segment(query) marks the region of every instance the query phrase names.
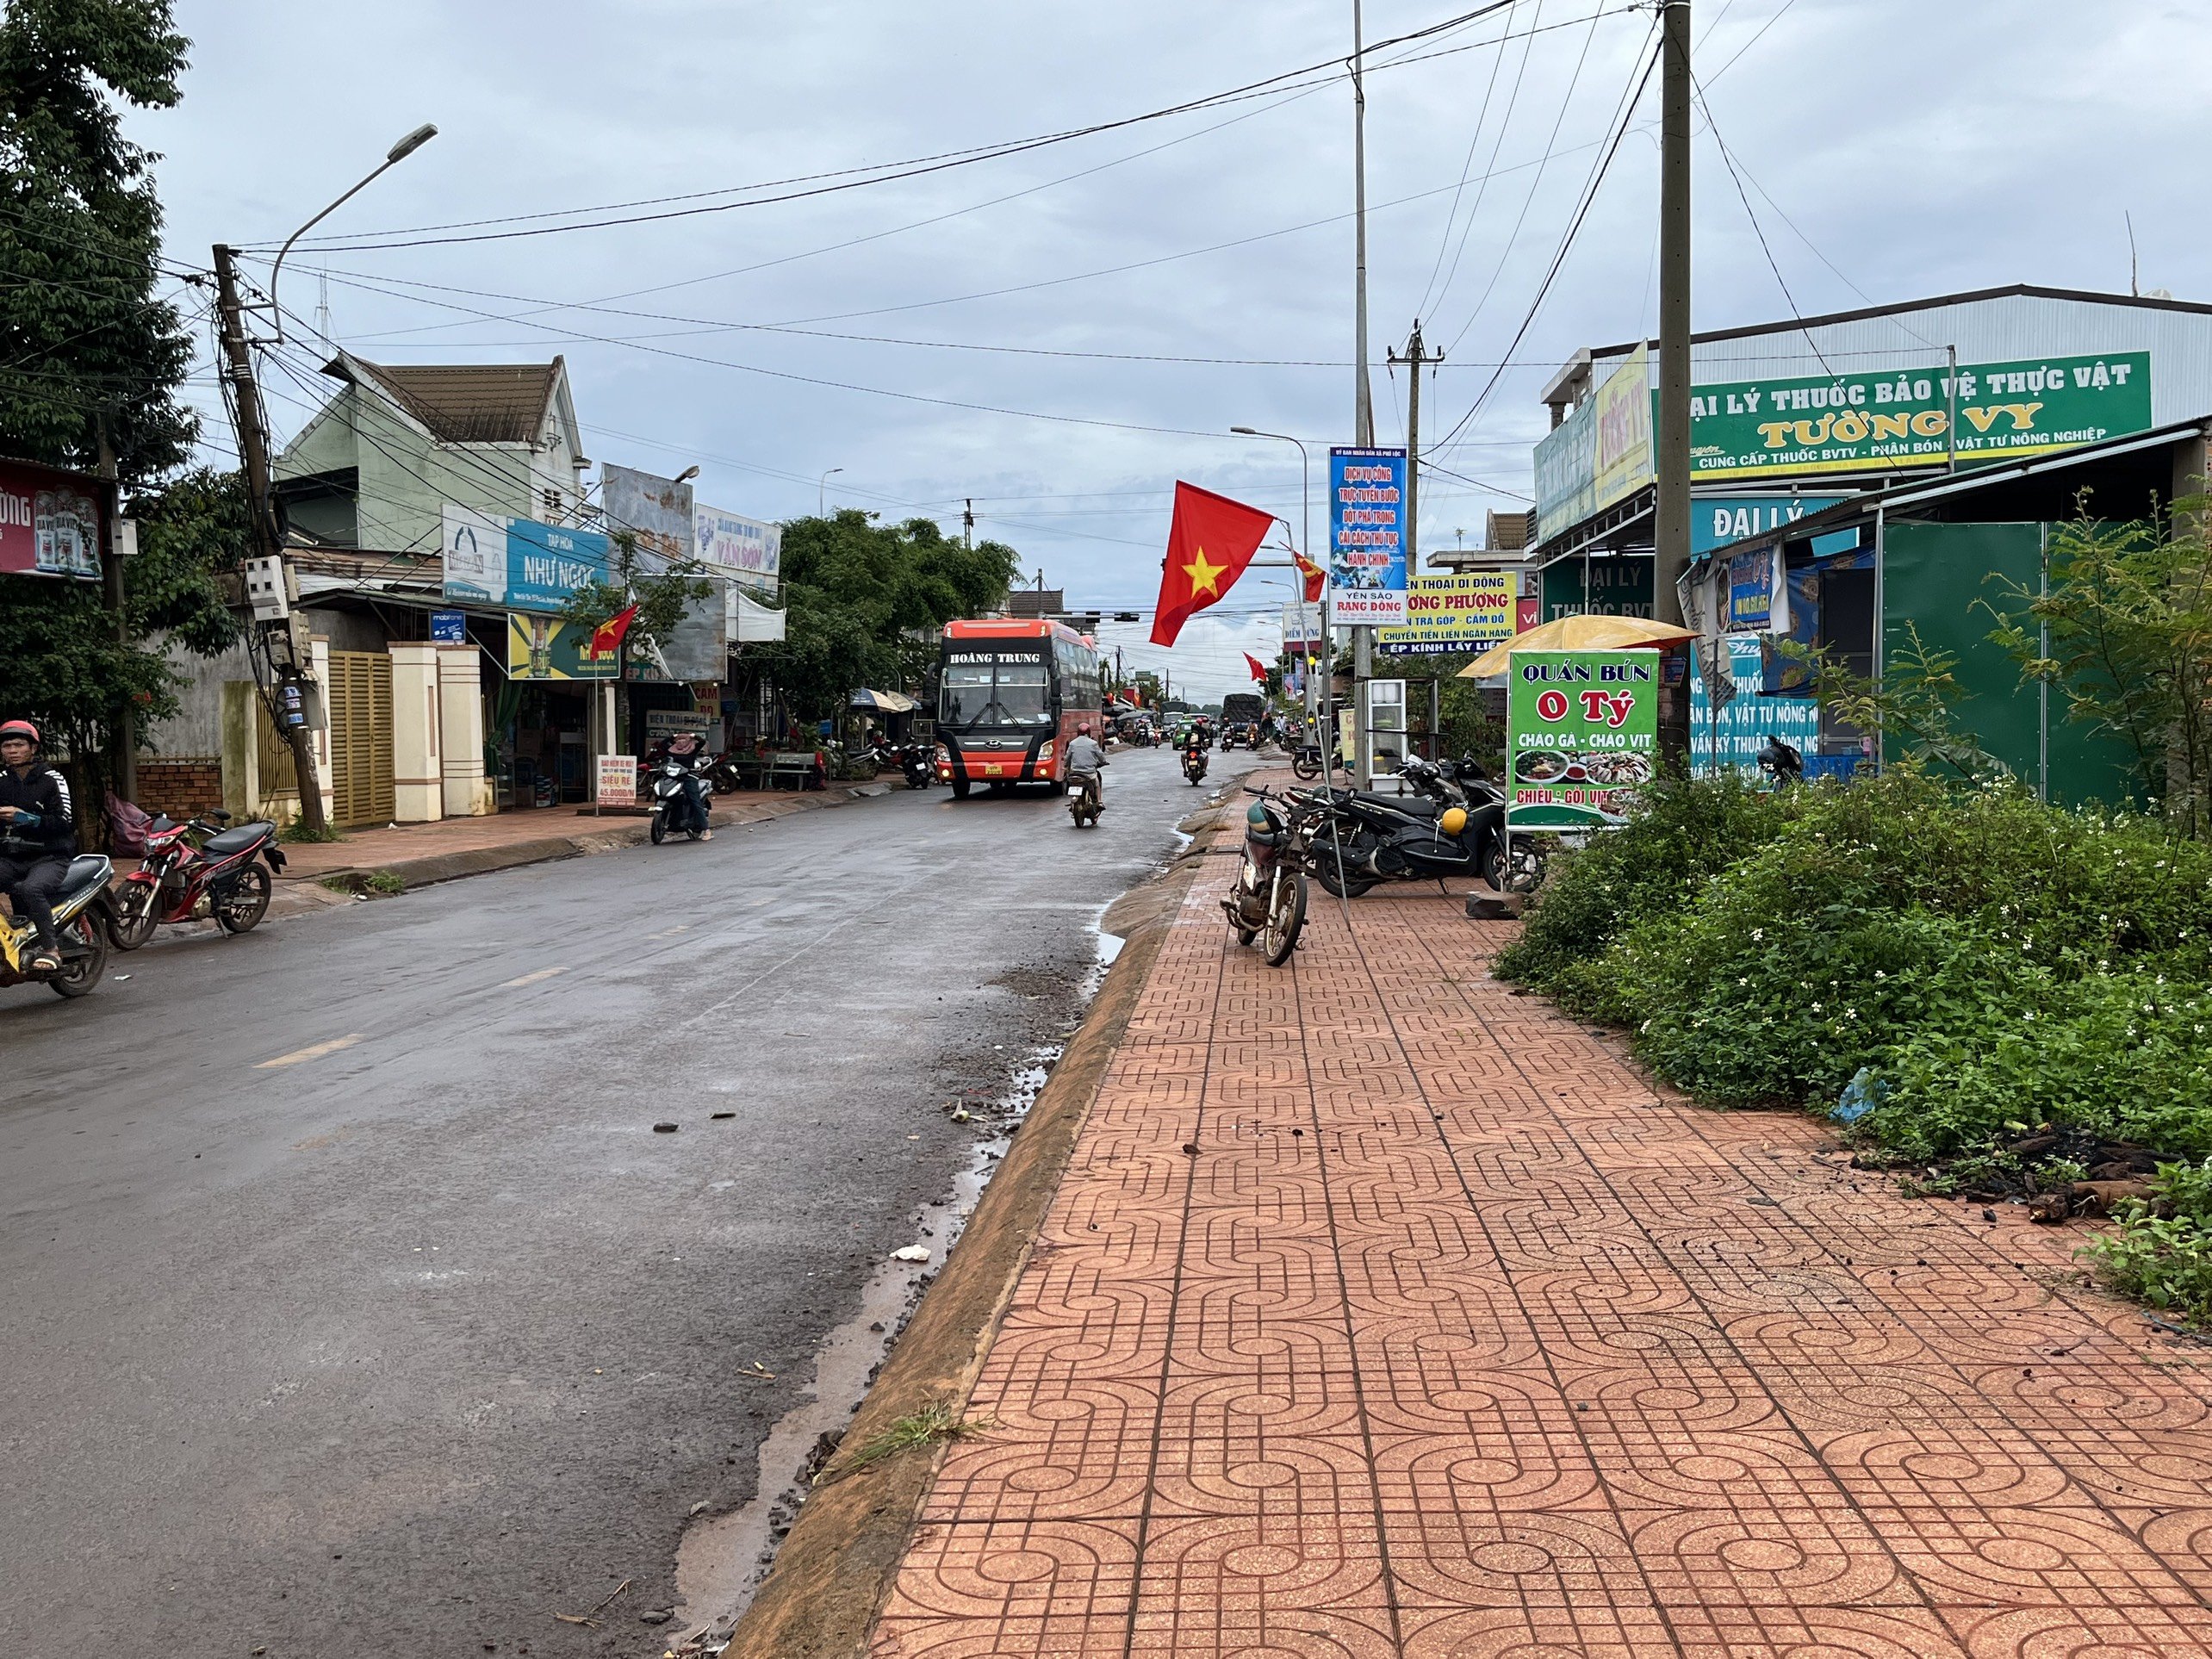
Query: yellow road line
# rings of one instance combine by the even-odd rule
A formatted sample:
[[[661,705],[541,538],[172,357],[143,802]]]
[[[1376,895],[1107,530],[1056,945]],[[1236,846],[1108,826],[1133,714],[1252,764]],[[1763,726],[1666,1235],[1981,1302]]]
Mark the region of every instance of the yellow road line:
[[[504,983],[500,988],[519,988],[546,980],[566,972],[565,966],[552,966],[525,974]]]
[[[309,1046],[286,1054],[258,1063],[254,1069],[272,1069],[286,1067],[317,1059],[349,1047],[362,1041],[364,1035],[357,1033]]]

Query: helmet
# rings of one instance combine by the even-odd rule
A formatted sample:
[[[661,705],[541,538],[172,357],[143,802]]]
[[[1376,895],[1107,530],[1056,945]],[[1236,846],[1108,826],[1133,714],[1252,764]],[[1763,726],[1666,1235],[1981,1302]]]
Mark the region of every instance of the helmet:
[[[1087,722],[1079,723],[1077,730],[1078,736],[1090,736],[1092,730],[1090,724]]]
[[[1463,830],[1469,817],[1464,809],[1456,805],[1447,808],[1438,817],[1438,828],[1445,836],[1456,837]]]
[[[0,724],[0,742],[12,737],[25,739],[36,747],[41,743],[40,734],[35,725],[26,720],[16,719]]]

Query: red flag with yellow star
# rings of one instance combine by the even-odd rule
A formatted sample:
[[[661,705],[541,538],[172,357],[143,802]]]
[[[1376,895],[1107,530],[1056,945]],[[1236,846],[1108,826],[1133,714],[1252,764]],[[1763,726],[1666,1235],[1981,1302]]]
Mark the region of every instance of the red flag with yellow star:
[[[1243,573],[1274,521],[1273,515],[1178,480],[1172,522],[1151,641],[1156,645],[1172,646],[1183,624],[1194,613],[1217,602]]]
[[[1295,564],[1303,581],[1303,600],[1307,604],[1319,601],[1327,573],[1320,567],[1310,562],[1304,555],[1294,552]]]

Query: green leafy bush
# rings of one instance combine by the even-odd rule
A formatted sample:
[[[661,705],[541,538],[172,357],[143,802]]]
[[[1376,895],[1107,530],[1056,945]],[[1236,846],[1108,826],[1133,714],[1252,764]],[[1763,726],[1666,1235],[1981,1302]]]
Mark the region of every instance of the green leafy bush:
[[[2115,1231],[2091,1240],[2084,1249],[2111,1288],[2202,1325],[2212,1320],[2212,1158],[2198,1164],[2161,1164],[2154,1184],[2160,1199],[2156,1207],[2138,1203],[2129,1206]]]

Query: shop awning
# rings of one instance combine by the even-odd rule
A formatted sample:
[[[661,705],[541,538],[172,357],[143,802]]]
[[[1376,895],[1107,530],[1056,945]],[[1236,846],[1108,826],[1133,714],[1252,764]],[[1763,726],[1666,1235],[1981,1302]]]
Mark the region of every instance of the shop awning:
[[[848,706],[889,714],[907,713],[914,711],[919,706],[914,699],[898,693],[862,688],[854,692]]]
[[[1512,640],[1491,649],[1460,671],[1457,677],[1484,680],[1506,673],[1513,655],[1524,650],[1615,649],[1675,644],[1697,637],[1693,630],[1640,618],[1605,615],[1577,615],[1560,618],[1517,636]]]

